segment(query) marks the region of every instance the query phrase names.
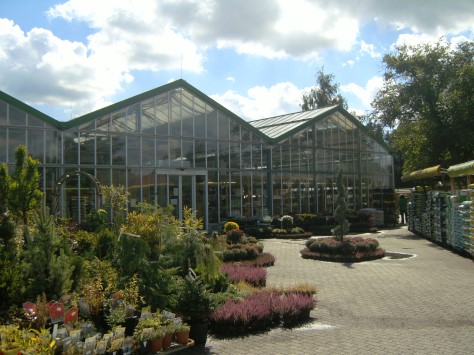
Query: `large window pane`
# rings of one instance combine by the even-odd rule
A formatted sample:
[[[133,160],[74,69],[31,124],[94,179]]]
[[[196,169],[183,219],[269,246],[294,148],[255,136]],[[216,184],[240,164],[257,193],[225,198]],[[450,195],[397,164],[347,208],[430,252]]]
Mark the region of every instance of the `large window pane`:
[[[229,163],[229,143],[227,142],[219,142],[219,167],[220,169],[224,169],[229,168],[230,164]]]
[[[242,217],[241,208],[242,190],[241,185],[240,172],[232,172],[231,175],[231,211],[230,216],[233,217]]]
[[[111,131],[116,132],[123,132],[123,133],[127,132],[127,123],[126,112],[125,110],[121,110],[116,112],[112,113],[111,118]]]
[[[197,137],[205,137],[206,131],[206,105],[203,101],[196,97],[194,97],[194,136]]]
[[[127,107],[126,113],[127,117],[126,119],[127,123],[127,132],[140,132],[138,116],[139,112],[139,105],[138,103]]]
[[[220,220],[226,219],[229,217],[230,209],[230,185],[229,176],[228,172],[219,172],[219,185],[220,207]]]
[[[148,134],[154,134],[155,132],[155,105],[154,98],[150,99],[142,102],[141,106],[142,110],[141,117],[141,129],[143,133]]]
[[[28,152],[33,158],[38,160],[42,163],[44,163],[44,130],[40,130],[36,129],[38,130],[28,130],[28,144],[27,148]]]
[[[142,165],[145,166],[154,166],[155,164],[155,140],[152,138],[147,138],[143,137],[142,140]]]
[[[46,132],[45,130],[45,136],[46,158],[46,163],[51,163],[56,164],[60,163],[59,150],[59,135],[57,131],[51,131],[47,130]]]
[[[169,132],[169,112],[168,97],[168,93],[166,93],[156,97],[156,102],[155,100],[156,108],[156,135],[168,136]]]
[[[181,136],[181,120],[182,116],[181,111],[182,110],[181,105],[181,91],[175,91],[171,93],[172,100],[171,98],[171,106],[170,110],[171,116],[170,122],[171,120],[171,135],[174,136]]]
[[[7,132],[6,128],[2,127],[0,127],[0,164],[7,161]]]
[[[156,142],[156,154],[157,164],[155,164],[159,167],[169,167],[169,148],[168,139],[157,139]]]
[[[8,154],[9,158],[9,163],[14,163],[15,161],[15,152],[16,148],[20,145],[25,145],[26,147],[26,138],[25,140],[26,130],[24,129],[15,129],[11,128],[10,127],[8,137],[9,135],[8,144],[9,150]]]
[[[80,160],[81,164],[94,164],[95,144],[95,134],[93,133],[80,133]]]
[[[213,140],[208,140],[207,143],[207,154],[206,152],[207,160],[207,167],[210,168],[217,168],[217,164],[218,160],[217,158],[218,154],[217,150],[217,141]]]
[[[137,203],[141,201],[141,182],[140,169],[128,169],[128,192],[130,193],[129,198],[129,206],[132,210],[137,207]]]
[[[208,109],[207,120],[207,137],[210,138],[217,138],[217,110],[213,108],[212,109]]]
[[[155,185],[154,179],[155,173],[154,169],[143,169],[142,172],[142,201],[147,203],[154,204],[155,202],[154,183]]]
[[[33,127],[42,127],[44,126],[44,122],[40,119],[32,115],[28,115],[28,126]]]
[[[125,165],[126,163],[126,141],[125,136],[112,136],[112,164],[115,165]]]
[[[171,167],[175,167],[177,168],[181,167],[182,154],[181,151],[181,140],[179,139],[170,139],[170,159]]]
[[[0,101],[0,125],[7,125],[7,104],[5,101],[1,100]]]
[[[101,169],[103,168],[99,168],[97,169],[96,170],[96,177],[99,182],[101,185],[110,186],[111,184],[111,178],[110,173],[111,169],[107,168]]]
[[[219,138],[222,140],[229,140],[229,117],[221,113],[219,115]]]
[[[238,142],[230,142],[230,164],[231,168],[236,169],[240,169],[241,165],[240,148],[240,143]]]
[[[101,135],[103,134],[96,136],[96,161],[98,165],[109,165],[111,164],[110,157],[111,157],[110,150],[111,149],[110,144],[110,136],[108,135]]]
[[[108,114],[106,115],[101,117],[96,120],[96,130],[99,131],[103,131],[108,132],[110,128],[110,114]]]
[[[194,167],[194,145],[192,140],[184,140],[183,138],[182,145],[182,167]]]
[[[127,165],[131,165],[133,166],[140,165],[140,156],[141,152],[140,145],[140,137],[136,136],[127,136]]]
[[[126,170],[124,169],[112,169],[112,185],[117,186],[123,185],[121,186],[126,186]]]
[[[25,126],[26,124],[26,113],[22,110],[12,105],[9,105],[9,125],[16,126],[16,125],[21,126]]]
[[[208,186],[207,184],[208,192],[208,217],[209,223],[217,223],[219,219],[218,208],[219,207],[218,200],[219,194],[218,196],[219,191],[218,176],[217,178],[218,173],[215,171],[209,171],[208,174]]]
[[[195,143],[195,166],[205,168],[206,166],[206,141],[202,140],[196,140]]]

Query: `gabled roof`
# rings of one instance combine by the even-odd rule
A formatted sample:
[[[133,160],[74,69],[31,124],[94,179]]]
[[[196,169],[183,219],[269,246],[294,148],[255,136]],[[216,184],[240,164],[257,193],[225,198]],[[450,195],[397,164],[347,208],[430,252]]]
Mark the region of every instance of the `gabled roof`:
[[[74,119],[63,124],[63,129],[69,129],[96,119],[108,113],[114,112],[141,101],[143,101],[166,92],[182,88],[188,91],[202,100],[228,116],[233,120],[246,128],[264,140],[268,140],[268,137],[260,131],[251,126],[248,122],[244,120],[229,110],[182,79],[180,79],[129,98],[119,102]]]
[[[352,115],[340,106],[337,105],[319,109],[292,113],[268,118],[260,119],[248,122],[226,108],[182,79],[180,79],[161,86],[84,115],[68,121],[59,121],[43,113],[5,93],[0,91],[0,98],[9,103],[43,120],[56,128],[64,130],[73,128],[134,104],[164,93],[170,91],[183,88],[228,116],[235,122],[246,128],[265,141],[271,144],[276,144],[286,139],[296,133],[328,117],[340,122],[349,122],[355,128],[360,128],[367,134],[367,129]],[[391,152],[391,148],[384,142],[377,140],[375,141]]]
[[[1,91],[0,92],[0,99],[24,111],[29,114],[38,118],[42,120],[48,124],[56,128],[61,129],[61,122],[60,122],[49,116],[32,107],[21,101]]]
[[[253,121],[250,122],[251,125],[259,130],[266,135],[276,143],[277,142],[285,139],[295,133],[303,129],[309,125],[326,117],[327,117],[337,111],[338,105],[325,108],[299,112],[266,118]]]

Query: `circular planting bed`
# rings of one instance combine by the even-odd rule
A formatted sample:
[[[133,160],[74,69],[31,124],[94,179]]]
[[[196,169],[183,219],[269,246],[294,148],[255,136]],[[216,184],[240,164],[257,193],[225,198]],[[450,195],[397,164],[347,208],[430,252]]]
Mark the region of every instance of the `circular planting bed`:
[[[342,262],[359,262],[373,260],[383,258],[385,255],[385,250],[379,246],[379,244],[377,240],[373,238],[366,238],[355,236],[345,236],[342,241],[333,237],[316,238],[308,240],[306,243],[306,248],[301,251],[302,257],[306,259],[313,259],[325,261]]]

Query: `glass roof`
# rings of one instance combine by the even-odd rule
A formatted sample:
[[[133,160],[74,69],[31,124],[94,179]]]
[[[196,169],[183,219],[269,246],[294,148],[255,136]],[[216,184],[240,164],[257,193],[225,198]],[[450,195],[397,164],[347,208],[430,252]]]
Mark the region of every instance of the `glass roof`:
[[[277,139],[291,131],[296,129],[301,126],[306,124],[310,121],[323,116],[327,112],[338,106],[331,106],[325,108],[306,111],[283,115],[248,122],[254,127],[272,139]]]

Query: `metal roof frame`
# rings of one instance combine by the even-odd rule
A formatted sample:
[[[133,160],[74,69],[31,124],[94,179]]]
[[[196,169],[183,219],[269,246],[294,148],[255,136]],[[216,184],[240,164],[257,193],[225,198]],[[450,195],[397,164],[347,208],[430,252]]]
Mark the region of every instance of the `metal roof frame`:
[[[272,145],[278,144],[298,132],[324,119],[336,114],[342,115],[366,134],[368,133],[368,129],[352,115],[341,106],[332,106],[324,108],[307,111],[303,111],[250,121],[246,121],[182,79],[180,79],[137,95],[68,121],[59,121],[18,100],[0,90],[0,98],[8,103],[18,107],[26,112],[31,114],[60,130],[67,130],[92,121],[109,113],[112,113],[134,104],[164,93],[170,91],[182,88],[188,91],[230,117],[234,121],[247,129],[266,142]],[[282,126],[281,134],[277,134],[270,136],[264,133],[261,128],[269,126],[264,123]],[[386,143],[375,138],[372,138],[379,144],[389,152],[393,151]]]

